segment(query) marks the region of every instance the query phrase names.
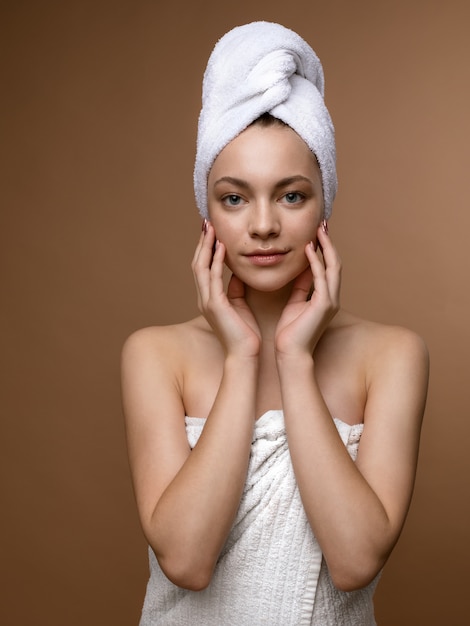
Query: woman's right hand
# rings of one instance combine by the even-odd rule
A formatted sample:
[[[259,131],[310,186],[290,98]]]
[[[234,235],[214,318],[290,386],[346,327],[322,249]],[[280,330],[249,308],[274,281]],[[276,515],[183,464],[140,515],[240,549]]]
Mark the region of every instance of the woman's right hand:
[[[245,289],[244,285],[238,277],[232,274],[226,294],[223,283],[223,270],[225,254],[225,247],[223,243],[217,241],[214,229],[210,222],[206,222],[194,255],[192,263],[192,268],[198,296],[198,307],[201,312],[215,332],[225,351],[226,355],[234,355],[252,357],[259,355],[261,340],[259,329],[255,319],[244,297]]]

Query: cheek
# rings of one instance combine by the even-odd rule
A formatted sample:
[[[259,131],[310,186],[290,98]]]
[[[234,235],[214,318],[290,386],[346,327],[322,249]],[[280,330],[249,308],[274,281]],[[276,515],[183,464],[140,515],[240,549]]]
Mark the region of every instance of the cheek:
[[[313,220],[300,227],[296,228],[296,240],[300,243],[304,243],[306,244],[311,241],[315,242],[317,237],[317,233],[318,225]]]
[[[218,240],[224,244],[225,248],[225,257],[224,261],[227,266],[231,269],[231,259],[233,255],[233,247],[234,235],[230,231],[230,229],[226,229],[215,221],[215,223],[213,220],[212,224],[214,228],[216,240]]]
[[[312,218],[309,222],[307,227],[304,232],[307,237],[308,235],[309,241],[315,241],[317,237],[317,232],[322,220],[323,214],[316,211],[312,216]]]
[[[216,238],[224,244],[228,252],[233,249],[235,242],[240,242],[240,234],[237,235],[237,230],[233,224],[227,224],[226,220],[221,220],[214,217],[211,222],[214,229]]]

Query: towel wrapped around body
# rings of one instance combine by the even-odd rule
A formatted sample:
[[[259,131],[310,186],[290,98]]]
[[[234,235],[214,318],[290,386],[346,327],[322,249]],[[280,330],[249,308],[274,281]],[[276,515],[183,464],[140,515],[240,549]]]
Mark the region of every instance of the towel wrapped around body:
[[[153,553],[150,548],[150,576],[140,626],[256,626],[265,624],[271,626],[371,626],[375,624],[373,613],[372,597],[376,581],[364,589],[349,593],[341,592],[334,588],[322,558],[321,550],[308,523],[295,480],[287,442],[283,411],[267,411],[255,424],[247,479],[237,515],[220,557],[211,583],[205,590],[197,592],[182,589],[172,584],[163,574]],[[335,420],[339,432],[353,459],[355,459],[363,425],[351,426]],[[201,418],[185,418],[189,444],[194,447],[206,421]]]

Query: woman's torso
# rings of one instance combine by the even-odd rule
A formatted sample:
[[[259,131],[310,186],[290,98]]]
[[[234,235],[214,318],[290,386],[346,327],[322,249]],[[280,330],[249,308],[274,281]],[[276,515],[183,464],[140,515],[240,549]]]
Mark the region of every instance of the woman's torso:
[[[315,373],[322,394],[331,414],[346,423],[353,424],[362,423],[367,395],[369,367],[379,344],[383,326],[362,320],[345,312],[340,312],[322,337],[314,353]],[[208,416],[219,387],[223,369],[224,353],[217,339],[205,320],[200,317],[173,328],[176,358],[175,373],[186,415],[203,417]],[[273,409],[282,409],[282,401],[276,367],[273,345],[268,343],[263,346],[257,386],[256,418]]]

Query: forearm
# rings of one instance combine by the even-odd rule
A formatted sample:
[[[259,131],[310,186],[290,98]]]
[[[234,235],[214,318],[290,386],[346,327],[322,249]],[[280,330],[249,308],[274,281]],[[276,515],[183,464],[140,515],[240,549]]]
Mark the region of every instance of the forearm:
[[[341,440],[315,379],[315,366],[309,354],[301,357],[277,359],[289,447],[297,482],[309,522],[321,546],[334,580],[340,587],[362,586],[353,582],[363,579],[365,583],[380,568],[393,544],[393,533],[384,507],[351,458]]]
[[[166,574],[182,586],[201,588],[208,583],[217,559],[232,525],[244,487],[252,439],[258,360],[254,358],[229,358],[225,363],[219,391],[200,438],[177,475],[161,496],[153,513],[150,525],[149,539]]]

